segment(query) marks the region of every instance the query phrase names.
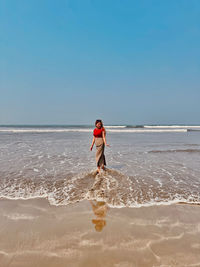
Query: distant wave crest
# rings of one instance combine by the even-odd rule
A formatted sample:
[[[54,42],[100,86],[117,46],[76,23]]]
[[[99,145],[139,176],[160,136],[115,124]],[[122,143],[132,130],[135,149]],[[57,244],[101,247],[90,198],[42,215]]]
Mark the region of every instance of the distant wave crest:
[[[92,132],[93,130],[93,128],[69,128],[71,129],[65,128],[58,129],[56,128],[47,128],[49,129],[41,128],[22,128],[24,129],[18,128],[0,128],[0,132],[9,133],[55,133],[74,132]],[[148,129],[140,128],[134,127],[136,128],[126,127],[110,127],[110,128],[105,126],[105,127],[108,132],[121,133],[154,133],[158,132],[162,133],[167,132],[186,132],[189,130],[185,129]]]

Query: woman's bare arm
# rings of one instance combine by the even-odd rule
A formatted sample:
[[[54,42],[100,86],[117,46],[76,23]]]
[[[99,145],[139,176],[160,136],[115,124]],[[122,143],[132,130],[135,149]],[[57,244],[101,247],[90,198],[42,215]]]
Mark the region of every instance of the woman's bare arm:
[[[90,148],[91,152],[92,151],[94,143],[95,143],[95,137],[93,136],[92,144]]]
[[[104,143],[106,146],[110,146],[107,144],[106,137],[106,131],[104,131],[106,130],[102,131],[103,141],[104,139]]]

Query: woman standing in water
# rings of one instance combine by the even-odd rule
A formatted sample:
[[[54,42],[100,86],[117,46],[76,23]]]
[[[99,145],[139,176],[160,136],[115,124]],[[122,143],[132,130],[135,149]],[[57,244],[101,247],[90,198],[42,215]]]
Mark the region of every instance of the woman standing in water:
[[[106,141],[106,131],[101,120],[96,120],[95,124],[96,128],[93,131],[93,137],[92,144],[90,148],[91,152],[92,151],[94,143],[95,143],[96,147],[96,158],[97,168],[97,173],[101,172],[100,171],[100,166],[104,171],[105,169],[104,165],[106,165],[106,162],[104,152],[105,145],[108,146],[109,146]]]

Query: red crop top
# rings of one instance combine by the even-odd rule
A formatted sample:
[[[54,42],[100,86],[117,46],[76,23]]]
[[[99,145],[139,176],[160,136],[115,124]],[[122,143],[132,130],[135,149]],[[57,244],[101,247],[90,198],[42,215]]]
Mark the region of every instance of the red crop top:
[[[94,137],[98,137],[96,138],[101,137],[102,137],[102,132],[104,131],[105,133],[105,131],[104,127],[103,127],[99,129],[95,128],[93,132]]]

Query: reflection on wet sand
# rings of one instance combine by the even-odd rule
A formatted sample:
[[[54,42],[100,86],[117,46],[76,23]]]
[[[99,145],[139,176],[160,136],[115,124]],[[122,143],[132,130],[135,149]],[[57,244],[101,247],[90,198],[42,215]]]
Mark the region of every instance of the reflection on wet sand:
[[[108,209],[108,205],[107,207],[106,202],[100,201],[93,200],[95,201],[93,201],[91,200],[89,201],[92,207],[94,213],[96,217],[96,219],[92,219],[92,223],[95,224],[95,229],[97,232],[101,232],[106,225],[106,220],[104,219],[106,216],[107,211]]]
[[[182,267],[189,267],[200,266],[200,214],[199,206],[186,205],[155,206],[139,208],[124,208],[118,209],[106,207],[107,202],[91,201],[89,204],[88,200],[81,202],[65,206],[51,206],[46,199],[14,200],[0,199],[0,267],[64,267],[68,266],[73,267],[92,267],[96,266],[101,267],[156,267],[160,266],[173,267],[177,266]]]

